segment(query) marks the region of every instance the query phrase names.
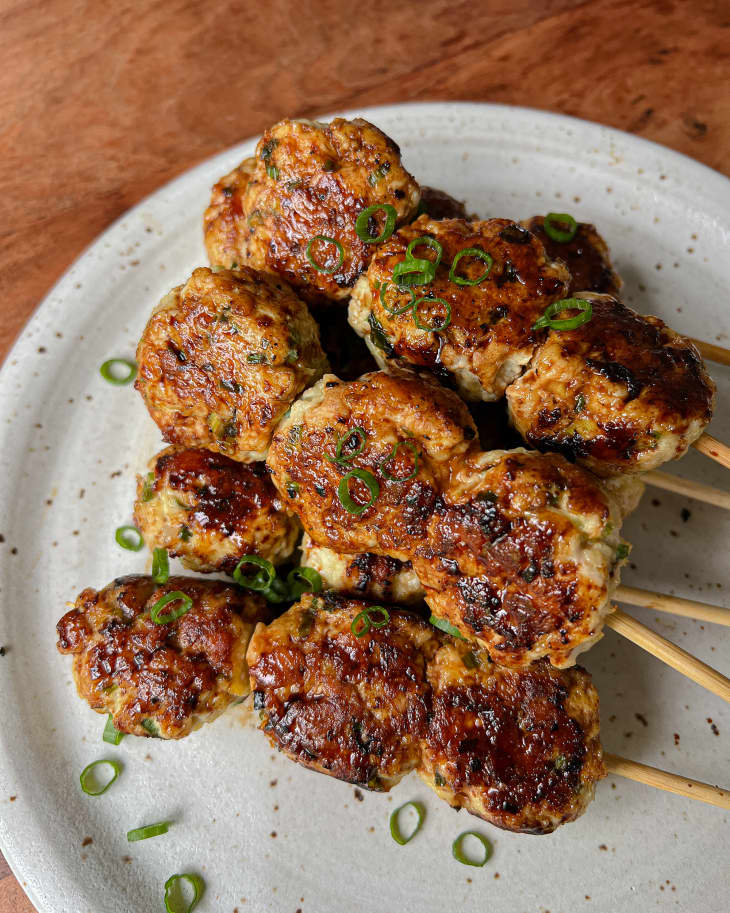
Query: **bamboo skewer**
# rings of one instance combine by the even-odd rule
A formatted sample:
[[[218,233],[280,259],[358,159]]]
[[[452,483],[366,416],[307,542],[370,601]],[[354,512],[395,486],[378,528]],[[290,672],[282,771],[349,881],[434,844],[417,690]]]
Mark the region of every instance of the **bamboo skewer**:
[[[608,772],[669,792],[704,802],[730,811],[730,791],[713,785],[681,776],[609,753],[604,753],[604,761]]]
[[[657,592],[621,585],[615,593],[615,598],[621,602],[637,606],[645,607],[692,619],[721,625],[730,626],[730,609],[707,604],[702,602],[668,595]]]
[[[689,336],[691,342],[695,345],[703,359],[711,360],[723,365],[730,366],[730,350],[713,343],[704,342]]]
[[[660,489],[684,495],[690,498],[704,502],[721,508],[730,510],[730,491],[726,491],[674,475],[656,471],[648,471],[641,478],[648,484]]]
[[[703,455],[707,456],[726,468],[730,469],[730,447],[719,441],[711,435],[704,433],[691,445]]]
[[[625,613],[617,607],[614,612],[606,617],[604,624],[711,692],[730,702],[730,679]]]

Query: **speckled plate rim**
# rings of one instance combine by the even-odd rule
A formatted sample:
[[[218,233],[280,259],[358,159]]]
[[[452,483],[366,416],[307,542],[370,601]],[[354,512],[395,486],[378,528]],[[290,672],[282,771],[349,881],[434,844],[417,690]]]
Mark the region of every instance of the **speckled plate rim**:
[[[663,189],[681,197],[690,194],[695,206],[722,217],[730,208],[730,180],[720,173],[682,154],[650,141],[597,123],[550,112],[518,106],[494,105],[476,102],[430,102],[426,101],[364,108],[343,112],[342,116],[363,116],[377,123],[379,115],[395,115],[404,109],[421,110],[424,118],[439,117],[446,111],[473,110],[483,109],[506,120],[527,118],[532,126],[544,131],[545,144],[559,141],[558,129],[570,127],[591,141],[597,156],[612,154],[615,146],[635,158],[651,159],[655,170],[670,176]],[[51,307],[51,301],[71,292],[72,275],[82,270],[93,253],[117,241],[122,223],[154,205],[159,196],[173,196],[177,190],[239,154],[243,155],[255,140],[247,139],[202,162],[163,185],[118,218],[83,251],[46,295],[31,315],[5,359],[0,370],[0,402],[11,374],[11,364],[21,356],[31,341],[32,334],[41,327]],[[20,838],[8,825],[4,811],[0,806],[0,846],[13,872],[40,913],[58,913],[42,890],[44,865],[30,854],[31,846],[25,834]],[[13,734],[6,729],[0,744],[0,779],[17,764],[23,764],[25,759],[14,756],[7,748]],[[0,666],[0,694],[9,683],[9,672]],[[0,511],[4,510],[13,495],[4,489],[0,494]],[[7,437],[3,428],[0,432],[0,441],[5,444]],[[321,115],[325,120],[334,115]],[[15,724],[22,727],[22,719]]]

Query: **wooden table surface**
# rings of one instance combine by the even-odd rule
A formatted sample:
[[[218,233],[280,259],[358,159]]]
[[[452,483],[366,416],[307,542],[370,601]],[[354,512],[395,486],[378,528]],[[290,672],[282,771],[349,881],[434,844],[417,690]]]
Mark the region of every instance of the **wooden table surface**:
[[[614,126],[665,144],[726,173],[730,172],[730,7],[727,2],[611,0],[469,0],[378,0],[356,5],[339,0],[272,0],[268,3],[174,0],[105,4],[92,0],[1,0],[0,5],[0,188],[0,359],[41,298],[81,251],[113,220],[155,188],[209,156],[259,131],[285,115],[310,116],[325,111],[409,100],[481,100],[554,110]],[[0,855],[0,913],[32,913],[32,908]]]

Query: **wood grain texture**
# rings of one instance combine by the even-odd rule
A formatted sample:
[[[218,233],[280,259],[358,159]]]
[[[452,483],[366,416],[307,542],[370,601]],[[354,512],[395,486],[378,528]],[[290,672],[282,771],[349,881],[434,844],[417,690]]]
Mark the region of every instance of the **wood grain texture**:
[[[0,358],[4,354],[41,297],[99,232],[147,193],[207,157],[255,133],[284,115],[311,115],[330,110],[409,100],[480,100],[550,109],[619,127],[670,146],[725,172],[730,171],[730,96],[726,90],[730,48],[730,9],[726,2],[606,0],[495,0],[477,3],[448,0],[377,0],[357,5],[335,0],[271,0],[267,3],[172,0],[103,4],[95,0],[3,0],[0,4],[0,289]],[[13,878],[0,866],[0,913],[30,913]]]

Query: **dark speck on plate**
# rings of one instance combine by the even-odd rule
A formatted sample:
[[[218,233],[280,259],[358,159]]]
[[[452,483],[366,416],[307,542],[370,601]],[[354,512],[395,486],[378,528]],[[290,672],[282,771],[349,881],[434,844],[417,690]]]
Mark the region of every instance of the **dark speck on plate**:
[[[687,522],[690,518],[691,516],[691,512],[690,510],[686,508],[682,508],[681,511],[681,518],[683,522]]]

